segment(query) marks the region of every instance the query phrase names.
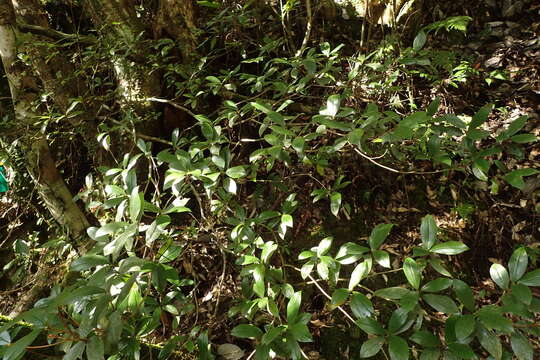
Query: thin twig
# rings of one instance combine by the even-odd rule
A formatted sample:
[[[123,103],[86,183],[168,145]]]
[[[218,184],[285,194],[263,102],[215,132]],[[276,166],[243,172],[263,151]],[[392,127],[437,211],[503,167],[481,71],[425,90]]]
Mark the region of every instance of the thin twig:
[[[310,274],[307,275],[307,276],[319,290],[327,299],[332,300],[332,297],[321,287],[316,279]],[[354,318],[345,311],[341,306],[337,306],[337,310],[338,308],[348,319],[354,323],[356,323],[355,322]],[[299,272],[302,270],[294,266],[285,264],[285,266],[292,268]]]
[[[185,112],[191,116],[195,118],[196,116],[191,110],[175,102],[168,99],[165,99],[153,97],[148,97],[150,98],[146,98],[147,101],[163,103],[166,103],[176,108]]]
[[[159,138],[143,134],[137,132],[136,135],[138,137],[145,140],[162,143],[171,146],[173,146],[173,143],[169,141]]]
[[[297,57],[301,56],[302,54],[306,48],[309,41],[313,23],[313,18],[311,6],[311,0],[305,0],[306,2],[307,22],[306,29],[306,33],[304,37],[303,41],[299,50],[297,51],[296,56]]]
[[[404,174],[418,174],[416,175],[431,174],[441,173],[451,170],[449,169],[438,170],[432,171],[423,172],[413,171],[402,171],[391,168],[380,163],[374,160],[375,158],[370,157],[366,154],[365,154],[358,149],[354,147],[354,151],[358,153],[360,155],[374,164],[382,168],[395,173]]]

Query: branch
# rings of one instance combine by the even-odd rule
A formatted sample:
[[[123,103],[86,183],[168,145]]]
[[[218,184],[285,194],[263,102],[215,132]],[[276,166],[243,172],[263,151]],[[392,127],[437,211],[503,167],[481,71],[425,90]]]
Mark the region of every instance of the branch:
[[[306,29],[306,33],[300,48],[297,52],[296,55],[298,57],[301,55],[307,46],[310,36],[312,28],[313,21],[311,5],[311,0],[306,0],[307,23]]]
[[[17,27],[21,32],[25,32],[43,36],[53,39],[61,41],[75,41],[84,44],[90,45],[96,43],[96,39],[92,36],[88,36],[75,34],[70,34],[62,32],[52,29],[39,26],[21,23],[17,23]]]

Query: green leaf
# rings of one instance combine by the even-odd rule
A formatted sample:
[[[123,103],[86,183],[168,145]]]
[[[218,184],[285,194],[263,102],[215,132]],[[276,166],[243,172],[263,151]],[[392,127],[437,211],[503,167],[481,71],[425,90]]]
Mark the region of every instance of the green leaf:
[[[302,293],[303,292],[299,291],[294,293],[292,297],[290,299],[287,306],[287,322],[290,324],[295,323],[298,316],[300,305],[301,305]]]
[[[427,36],[426,34],[422,29],[416,36],[414,39],[413,44],[413,50],[417,52],[421,50],[424,46],[426,42],[427,38]]]
[[[340,289],[336,289],[332,294],[331,300],[331,304],[334,308],[335,307],[343,305],[346,301],[349,295],[349,291],[347,289],[341,288]]]
[[[525,247],[520,247],[514,251],[509,261],[508,266],[510,275],[510,279],[515,282],[521,279],[526,271],[528,264],[528,256]]]
[[[530,305],[532,301],[532,291],[526,285],[520,284],[514,284],[511,289],[512,291],[512,297],[519,301],[520,302],[527,305]]]
[[[325,109],[321,110],[320,113],[321,115],[325,115],[333,117],[338,113],[340,106],[340,102],[341,100],[340,95],[330,95],[327,100],[327,104]]]
[[[364,130],[362,129],[355,129],[349,133],[348,136],[348,141],[353,145],[360,146],[361,144],[362,138],[364,134]]]
[[[503,175],[503,179],[511,185],[521,190],[524,188],[525,184],[523,178],[525,176],[529,176],[537,174],[539,172],[537,169],[529,168],[522,168],[524,169],[520,169],[512,171],[504,176]]]
[[[420,230],[422,242],[422,246],[428,250],[430,249],[436,244],[438,228],[434,219],[432,215],[426,215],[422,220]]]
[[[524,134],[520,134],[512,136],[510,140],[515,143],[520,144],[522,144],[534,142],[538,141],[538,137],[535,135],[531,133],[528,133]]]
[[[133,222],[138,222],[142,215],[142,205],[144,200],[143,196],[144,195],[137,190],[139,190],[138,186],[137,186],[133,188],[133,189],[130,196],[129,197],[130,213],[130,217]]]
[[[374,250],[378,249],[382,244],[385,240],[389,234],[394,224],[379,224],[373,229],[371,233],[368,241],[371,249]]]
[[[453,282],[451,279],[445,278],[438,278],[436,279],[431,281],[425,284],[421,289],[421,291],[426,292],[439,292],[448,288],[452,286]]]
[[[492,329],[498,330],[507,333],[512,333],[514,329],[510,320],[503,315],[503,311],[499,306],[493,305],[486,305],[481,308],[477,313],[478,318],[483,325],[487,328],[491,330]]]
[[[457,356],[461,359],[477,359],[476,355],[468,345],[459,343],[450,343],[449,345],[448,343],[448,348],[452,354],[456,355]]]
[[[474,129],[477,128],[484,123],[487,119],[493,108],[493,104],[489,104],[479,109],[479,110],[473,117],[469,125],[468,130]]]
[[[387,299],[393,300],[400,299],[404,296],[410,293],[411,293],[411,291],[405,288],[401,287],[391,287],[382,289],[375,291],[374,295],[382,298]]]
[[[375,337],[364,342],[361,347],[360,352],[360,357],[363,358],[367,358],[371,357],[375,355],[380,351],[382,347],[386,340],[382,337]]]
[[[472,315],[463,315],[459,316],[455,324],[455,331],[458,341],[464,340],[472,334],[475,330],[476,322]]]
[[[288,331],[296,341],[301,342],[312,342],[313,340],[310,333],[308,328],[305,324],[301,323],[295,323],[297,324],[289,325]]]
[[[279,326],[277,327],[270,327],[264,335],[261,342],[266,345],[271,343],[274,340],[287,329],[286,328],[285,326]]]
[[[146,231],[145,242],[147,246],[151,246],[155,240],[157,240],[164,231],[166,227],[170,224],[171,220],[170,216],[166,215],[160,215],[153,221]]]
[[[430,249],[431,252],[439,254],[448,255],[456,255],[464,252],[470,249],[464,244],[460,242],[454,241],[448,241],[450,242],[446,242],[438,244],[434,246]]]
[[[433,333],[426,330],[419,330],[421,331],[417,331],[411,335],[409,339],[414,342],[422,346],[427,347],[436,347],[440,345],[440,341],[438,337],[433,334]]]
[[[102,339],[98,336],[92,336],[88,341],[86,347],[86,351],[87,359],[90,360],[103,360],[104,358],[104,344]]]
[[[263,333],[258,327],[252,325],[246,324],[243,324],[236,326],[231,332],[232,335],[236,337],[243,338],[258,339],[262,337]]]
[[[326,280],[328,280],[329,276],[329,268],[327,264],[328,263],[320,262],[317,265],[317,272],[321,278],[321,279]]]
[[[385,251],[379,250],[373,250],[372,253],[374,259],[377,263],[383,267],[388,268],[392,267],[391,266],[389,254]]]
[[[443,261],[442,263],[441,259],[435,258],[433,258],[429,260],[429,262],[432,268],[440,274],[444,276],[452,277],[450,276],[452,276],[450,272],[443,266]]]
[[[417,305],[419,300],[419,296],[420,296],[418,292],[412,292],[412,291],[402,297],[401,298],[399,302],[400,306],[408,311],[412,311],[416,306]]]
[[[24,353],[27,346],[31,345],[38,335],[40,334],[41,330],[39,329],[34,329],[27,335],[23,337],[17,341],[13,344],[7,347],[3,356],[3,360],[14,360],[19,359],[20,355]]]
[[[414,259],[410,258],[406,258],[403,265],[403,271],[407,279],[411,286],[415,289],[419,289],[421,278],[421,271],[418,265]]]
[[[314,262],[310,261],[306,262],[301,268],[301,277],[304,279],[306,279],[312,271],[315,265]]]
[[[365,318],[369,317],[373,315],[374,311],[373,305],[370,299],[365,296],[363,293],[353,292],[351,299],[350,306],[353,313],[357,318]]]
[[[419,360],[440,360],[440,350],[438,349],[424,349],[421,354]]]
[[[87,270],[93,267],[101,265],[105,265],[109,263],[109,261],[107,257],[99,255],[85,255],[73,261],[70,266],[70,270],[78,272]]]
[[[482,326],[479,326],[477,333],[477,337],[480,343],[485,350],[492,356],[497,360],[501,360],[503,352],[502,344],[498,336],[489,332],[489,331]]]
[[[535,270],[525,274],[518,282],[521,284],[529,286],[540,286],[540,269],[536,269],[538,270]]]
[[[292,228],[293,226],[293,219],[291,215],[287,214],[283,214],[281,217],[281,224],[286,227]]]
[[[308,250],[301,252],[298,257],[299,260],[303,260],[311,258],[315,256],[316,254],[315,252]]]
[[[253,270],[254,283],[253,288],[254,292],[260,297],[262,298],[264,297],[266,288],[265,283],[265,269],[264,265],[257,265]]]
[[[422,297],[428,304],[436,310],[443,313],[448,314],[454,314],[460,312],[457,306],[453,300],[447,296],[431,294],[424,294]]]
[[[4,346],[10,344],[11,342],[11,337],[8,331],[1,331],[0,334],[0,346]]]
[[[529,341],[521,333],[517,332],[511,336],[511,346],[515,356],[520,360],[533,360],[534,352],[532,347]]]
[[[507,139],[517,133],[523,128],[529,118],[525,115],[519,117],[512,122],[507,129],[500,134],[497,138],[498,141],[502,141]]]
[[[292,145],[293,149],[298,153],[300,153],[300,154],[304,152],[305,145],[305,141],[302,137],[298,137],[293,140]]]
[[[388,339],[388,344],[390,359],[393,360],[409,360],[409,350],[407,342],[401,337],[392,335]]]
[[[229,176],[231,178],[235,179],[243,177],[247,175],[247,173],[245,167],[246,166],[241,165],[239,166],[232,167],[228,169],[227,168],[226,175]]]
[[[429,105],[426,110],[428,115],[428,116],[432,116],[436,114],[439,109],[441,101],[441,99],[438,95]]]
[[[71,346],[71,347],[64,356],[62,360],[75,360],[81,358],[83,353],[85,349],[86,343],[82,341],[80,341],[75,344]]]
[[[397,308],[392,314],[388,323],[388,331],[392,334],[396,334],[403,326],[407,322],[408,318],[409,311],[406,311],[408,310],[401,308]]]
[[[493,264],[490,268],[490,275],[492,279],[497,285],[503,289],[507,289],[510,281],[508,273],[505,267],[499,264]]]
[[[333,215],[337,217],[341,204],[342,198],[341,193],[335,192],[334,192],[330,195],[330,199],[331,205],[330,203],[331,212]]]
[[[351,275],[348,288],[351,291],[368,275],[371,270],[371,261],[366,260],[356,266]]]
[[[333,238],[331,237],[327,237],[320,241],[320,242],[318,246],[317,247],[317,256],[320,257],[326,254],[329,250],[331,246]]]
[[[455,290],[457,297],[464,306],[470,311],[475,311],[475,299],[472,290],[469,285],[461,280],[455,279],[453,281],[454,292]]]
[[[358,327],[367,333],[373,335],[381,335],[385,334],[385,331],[381,324],[372,318],[360,318],[355,322]]]

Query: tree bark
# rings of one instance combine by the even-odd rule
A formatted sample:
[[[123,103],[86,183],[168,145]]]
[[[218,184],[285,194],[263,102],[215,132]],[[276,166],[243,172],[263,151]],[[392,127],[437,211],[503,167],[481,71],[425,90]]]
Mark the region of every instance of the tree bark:
[[[183,61],[188,62],[193,59],[196,55],[197,40],[196,36],[197,28],[195,22],[196,16],[192,0],[160,0],[159,7],[156,17],[156,22],[154,32],[156,38],[160,38],[163,34],[179,42],[181,48]]]
[[[73,200],[72,196],[58,170],[49,149],[46,137],[35,125],[37,117],[33,110],[33,105],[39,98],[40,92],[38,79],[31,75],[31,71],[25,68],[22,63],[17,61],[17,41],[19,34],[16,28],[14,8],[8,0],[0,0],[0,54],[9,85],[22,147],[26,154],[27,168],[36,185],[38,192],[54,219],[65,228],[72,239],[81,239],[84,235],[89,223],[84,214]],[[23,17],[30,16],[28,8],[23,5],[28,5],[28,1],[17,1],[17,9]],[[38,23],[42,21],[37,17],[34,21]]]

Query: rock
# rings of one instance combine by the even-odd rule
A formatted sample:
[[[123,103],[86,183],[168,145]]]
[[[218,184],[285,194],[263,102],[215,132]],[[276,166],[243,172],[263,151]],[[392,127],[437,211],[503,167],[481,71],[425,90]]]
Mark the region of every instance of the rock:
[[[217,351],[218,355],[219,355],[225,360],[239,360],[243,357],[245,353],[241,348],[236,345],[228,343],[226,343],[218,346]]]
[[[484,62],[484,66],[488,68],[499,68],[501,65],[503,59],[502,56],[494,56],[488,59]]]

